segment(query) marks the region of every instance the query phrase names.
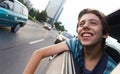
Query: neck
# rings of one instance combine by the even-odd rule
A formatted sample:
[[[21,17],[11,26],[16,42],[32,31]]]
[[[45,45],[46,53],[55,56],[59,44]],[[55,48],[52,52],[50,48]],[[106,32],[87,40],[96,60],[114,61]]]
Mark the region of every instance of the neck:
[[[99,61],[102,55],[103,55],[103,51],[101,47],[101,45],[95,45],[97,46],[86,47],[85,45],[84,50],[84,58],[85,64],[85,68],[91,71],[93,70],[96,65]]]
[[[97,57],[97,59],[101,57],[103,53],[103,48],[102,50],[101,45],[97,45],[93,46],[84,46],[84,53],[85,59],[89,58],[89,59],[93,60],[91,59],[96,59]]]

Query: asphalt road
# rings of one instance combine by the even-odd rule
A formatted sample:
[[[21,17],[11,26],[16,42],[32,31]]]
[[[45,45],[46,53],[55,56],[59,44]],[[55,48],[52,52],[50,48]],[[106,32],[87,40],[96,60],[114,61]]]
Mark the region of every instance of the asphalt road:
[[[10,28],[2,27],[0,27],[0,74],[22,74],[23,71],[33,51],[45,46],[47,46],[53,44],[54,44],[55,38],[57,34],[57,32],[53,30],[49,31],[43,28],[44,27],[40,24],[29,21],[28,20],[27,24],[16,33],[12,33],[10,32]],[[49,61],[49,57],[45,59],[43,59],[38,68],[36,72],[36,74],[41,74],[42,72],[45,68]]]

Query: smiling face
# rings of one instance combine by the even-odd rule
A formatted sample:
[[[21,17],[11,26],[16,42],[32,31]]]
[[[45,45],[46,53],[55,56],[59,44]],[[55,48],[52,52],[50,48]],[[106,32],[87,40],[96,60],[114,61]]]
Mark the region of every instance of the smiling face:
[[[98,44],[102,45],[101,44],[102,42],[102,38],[105,38],[107,36],[103,35],[102,30],[102,25],[100,19],[95,15],[91,13],[86,13],[88,14],[84,14],[79,21],[77,29],[78,37],[83,46],[92,46]]]

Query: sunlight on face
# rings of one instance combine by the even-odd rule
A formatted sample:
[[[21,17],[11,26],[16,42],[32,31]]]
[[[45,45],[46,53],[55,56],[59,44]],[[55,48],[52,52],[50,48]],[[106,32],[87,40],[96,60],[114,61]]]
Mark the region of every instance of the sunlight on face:
[[[96,43],[100,43],[103,37],[102,30],[102,25],[99,18],[95,15],[91,13],[90,13],[83,15],[80,20],[78,27],[77,31],[78,29],[78,37],[82,44],[86,46],[90,46],[96,44]]]

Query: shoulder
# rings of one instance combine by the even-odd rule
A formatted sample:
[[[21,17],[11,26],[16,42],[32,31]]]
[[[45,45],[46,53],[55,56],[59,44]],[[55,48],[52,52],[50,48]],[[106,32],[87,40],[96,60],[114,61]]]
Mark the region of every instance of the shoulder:
[[[108,61],[107,66],[113,68],[118,64],[109,56],[108,57]]]
[[[76,38],[72,38],[74,39],[70,39],[66,41],[66,42],[68,46],[75,45],[78,41],[78,39]]]
[[[104,70],[104,74],[108,74],[116,67],[117,63],[108,55],[108,59],[105,71]]]
[[[80,42],[77,38],[72,38],[74,39],[67,40],[66,43],[68,47],[70,50],[71,51],[74,53],[74,52],[78,52],[80,48],[81,50],[82,48],[82,46]]]
[[[76,38],[72,38],[74,39],[70,39],[66,41],[66,43],[69,48],[69,49],[73,49],[78,43],[80,41]]]

